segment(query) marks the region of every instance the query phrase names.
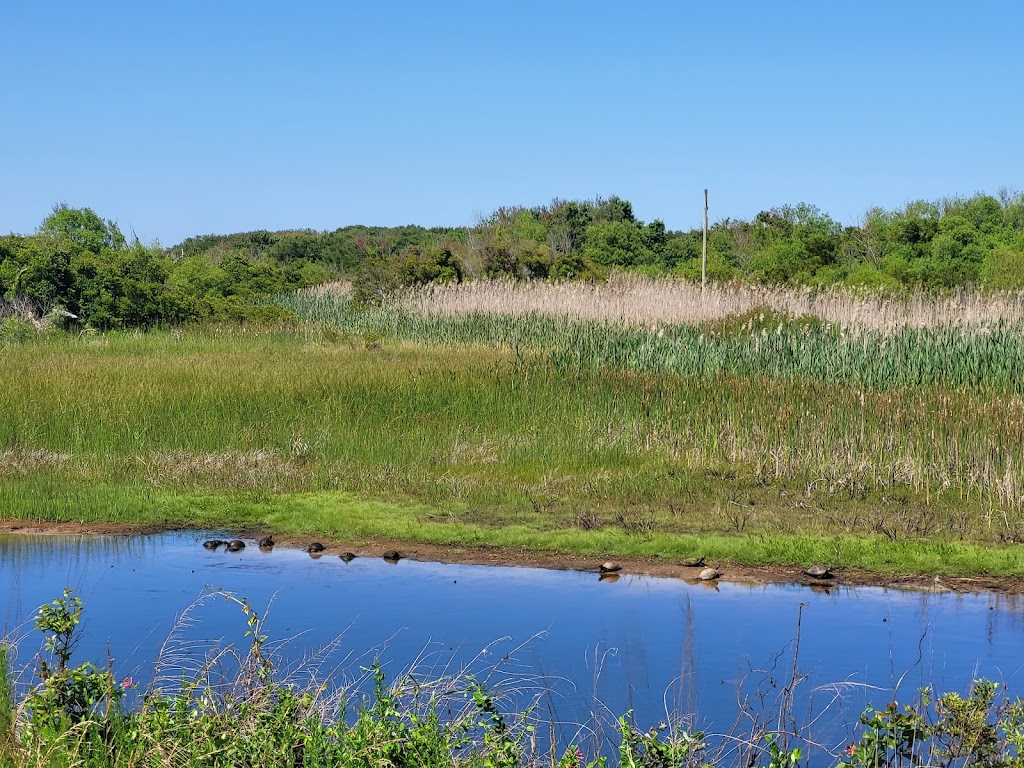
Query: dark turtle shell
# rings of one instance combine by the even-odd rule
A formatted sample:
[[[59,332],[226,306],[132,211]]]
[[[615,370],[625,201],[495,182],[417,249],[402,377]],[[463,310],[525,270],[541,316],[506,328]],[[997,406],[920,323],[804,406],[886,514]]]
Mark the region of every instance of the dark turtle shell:
[[[344,552],[339,555],[339,557],[341,560],[347,563],[352,561],[358,556],[351,552]]]
[[[266,536],[259,539],[258,544],[259,548],[269,548],[274,547],[275,543],[272,536]]]
[[[698,557],[693,557],[682,560],[679,564],[685,567],[700,567],[705,565],[706,556],[702,556]]]
[[[319,542],[311,542],[306,548],[307,553],[319,553],[324,552],[325,548],[323,544]]]
[[[245,548],[245,543],[239,539],[228,541],[226,547],[227,551],[232,552],[236,552],[241,550]]]
[[[391,562],[396,562],[401,559],[401,555],[398,551],[392,550],[384,552],[382,556],[384,560]]]
[[[212,540],[208,540],[203,542],[203,547],[209,550],[215,550],[222,545],[226,543],[221,540],[214,539]]]

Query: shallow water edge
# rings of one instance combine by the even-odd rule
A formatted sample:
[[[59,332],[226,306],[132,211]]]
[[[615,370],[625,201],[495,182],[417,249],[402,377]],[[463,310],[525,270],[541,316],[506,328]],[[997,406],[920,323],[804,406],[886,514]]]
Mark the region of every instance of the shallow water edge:
[[[327,555],[349,551],[362,556],[378,556],[384,552],[398,550],[406,559],[443,564],[525,567],[598,573],[601,557],[503,547],[469,547],[381,538],[354,541],[324,537],[275,536],[276,546],[303,550],[313,540],[323,543]],[[824,581],[805,577],[801,566],[753,565],[724,562],[708,563],[723,570],[720,581],[744,584],[802,584],[808,586],[825,584],[890,588],[928,593],[960,592],[965,593],[995,593],[1024,595],[1024,574],[964,576],[889,574],[857,569],[834,568],[834,578]],[[0,520],[0,534],[41,535],[90,535],[131,536],[175,533],[190,534],[194,530],[113,523],[46,523],[22,520]],[[615,556],[614,560],[622,566],[622,573],[665,578],[692,578],[699,572],[666,558],[644,558]],[[232,537],[238,536],[253,544],[267,532],[247,530],[223,534]]]

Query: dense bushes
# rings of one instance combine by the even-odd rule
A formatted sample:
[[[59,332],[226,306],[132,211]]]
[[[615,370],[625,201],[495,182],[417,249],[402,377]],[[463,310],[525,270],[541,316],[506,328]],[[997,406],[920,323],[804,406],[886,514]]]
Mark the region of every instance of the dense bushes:
[[[0,237],[0,295],[5,309],[0,314],[35,323],[54,310],[63,310],[62,318],[98,329],[146,327],[205,319],[263,319],[282,316],[282,310],[258,305],[261,298],[328,280],[334,273],[322,264],[299,257],[283,263],[247,248],[225,252],[216,259],[200,256],[175,259],[170,252],[136,242],[128,244],[115,223],[103,220],[90,210],[57,206],[35,235]]]

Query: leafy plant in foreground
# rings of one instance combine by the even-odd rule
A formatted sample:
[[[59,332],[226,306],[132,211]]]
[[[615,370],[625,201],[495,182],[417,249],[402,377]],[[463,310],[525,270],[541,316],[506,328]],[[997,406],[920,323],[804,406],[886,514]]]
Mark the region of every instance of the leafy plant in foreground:
[[[89,661],[74,667],[69,666],[75,643],[75,631],[81,619],[82,601],[80,597],[72,597],[72,589],[66,588],[63,597],[41,607],[34,624],[47,637],[44,647],[53,654],[55,661],[52,665],[40,659],[37,675],[42,684],[33,689],[28,699],[35,725],[51,727],[61,730],[82,721],[92,715],[102,703],[108,712],[113,711],[123,695],[123,688],[116,683],[110,671],[102,671]]]
[[[702,757],[706,746],[703,732],[690,733],[682,730],[663,735],[669,726],[663,722],[645,732],[638,729],[629,722],[631,711],[617,718],[620,735],[619,757],[622,768],[680,768],[704,763]]]

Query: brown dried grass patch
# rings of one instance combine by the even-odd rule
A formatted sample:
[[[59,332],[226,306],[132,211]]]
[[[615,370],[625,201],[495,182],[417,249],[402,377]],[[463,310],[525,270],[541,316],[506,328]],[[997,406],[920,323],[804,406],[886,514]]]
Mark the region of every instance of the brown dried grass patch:
[[[293,486],[308,476],[309,468],[307,462],[298,459],[285,457],[271,451],[253,450],[244,452],[225,452],[196,454],[183,451],[161,452],[140,457],[146,479],[154,486],[173,484],[189,487],[213,487],[235,489],[259,489],[278,490]]]
[[[43,449],[13,449],[0,452],[0,477],[6,477],[16,475],[24,476],[36,471],[58,469],[65,467],[72,458],[70,454],[51,451]]]
[[[710,286],[703,293],[699,284],[667,277],[655,278],[616,273],[605,283],[486,280],[431,285],[407,290],[392,297],[393,306],[427,316],[453,316],[474,313],[514,317],[535,314],[564,317],[577,321],[617,322],[648,326],[708,323],[767,309],[793,317],[814,317],[830,324],[851,329],[893,332],[902,328],[982,327],[999,321],[1015,322],[1024,320],[1024,292],[983,293],[964,289],[949,295],[938,296],[922,292],[894,295],[842,288],[776,287],[736,282]],[[317,293],[345,295],[348,289],[340,285],[333,290],[325,286]]]

